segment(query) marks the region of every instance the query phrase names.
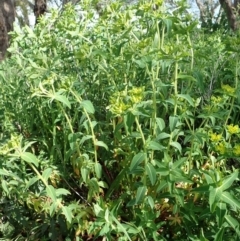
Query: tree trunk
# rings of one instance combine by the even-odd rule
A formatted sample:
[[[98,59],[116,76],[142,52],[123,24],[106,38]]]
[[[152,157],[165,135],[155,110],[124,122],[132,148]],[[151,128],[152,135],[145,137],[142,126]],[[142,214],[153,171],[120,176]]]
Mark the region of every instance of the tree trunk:
[[[1,0],[0,3],[0,61],[2,61],[4,59],[9,42],[10,38],[10,37],[8,34],[8,32],[13,30],[13,23],[15,19],[15,9],[12,0]]]
[[[238,13],[237,9],[235,9],[235,6],[237,6],[239,2],[238,0],[235,0],[233,4],[231,0],[219,0],[220,3],[223,9],[224,9],[227,16],[228,21],[229,25],[233,31],[235,31],[237,30],[239,26],[238,25],[237,18],[236,14]]]
[[[39,17],[43,15],[47,10],[47,1],[45,0],[35,0],[34,10],[34,14],[36,18],[36,22],[35,22],[37,25]]]

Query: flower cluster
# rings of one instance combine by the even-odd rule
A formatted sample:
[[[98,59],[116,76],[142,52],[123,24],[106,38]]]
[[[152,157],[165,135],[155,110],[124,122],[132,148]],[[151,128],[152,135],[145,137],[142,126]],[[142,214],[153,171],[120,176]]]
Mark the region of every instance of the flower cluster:
[[[208,134],[211,145],[212,146],[214,151],[219,154],[221,155],[230,156],[240,157],[240,145],[239,141],[240,137],[240,129],[238,125],[236,125],[230,124],[226,126],[226,132],[225,130],[226,135],[215,133],[211,131]]]
[[[211,133],[210,134],[210,138],[212,142],[218,142],[222,139],[222,135],[221,134]]]
[[[238,125],[237,125],[229,124],[231,125],[227,125],[227,130],[230,135],[237,134],[239,133],[239,129],[240,130]]]
[[[229,85],[222,85],[221,87],[224,92],[229,95],[234,95],[236,91],[237,90]]]
[[[114,94],[111,98],[110,96],[110,106],[108,107],[112,113],[118,116],[120,116],[129,109],[142,101],[144,96],[144,92],[145,88],[143,87],[135,87],[128,91],[123,91],[115,93]]]
[[[211,98],[211,102],[214,104],[218,104],[222,103],[223,99],[222,97],[216,96],[212,96]]]

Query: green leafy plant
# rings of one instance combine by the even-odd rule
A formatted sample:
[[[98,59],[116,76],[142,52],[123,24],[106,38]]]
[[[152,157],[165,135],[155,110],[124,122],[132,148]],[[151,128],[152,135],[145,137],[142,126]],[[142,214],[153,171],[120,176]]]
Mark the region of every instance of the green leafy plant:
[[[197,22],[180,10],[170,14],[165,11],[160,0],[156,11],[151,1],[141,1],[137,4],[123,7],[119,2],[114,2],[103,9],[98,19],[94,18],[94,2],[81,1],[81,17],[78,9],[68,4],[63,12],[53,11],[50,17],[42,19],[34,30],[27,27],[12,33],[11,57],[1,65],[1,146],[1,192],[4,203],[11,202],[14,212],[1,207],[0,212],[10,219],[0,227],[2,237],[6,239],[45,240],[215,240],[237,239],[239,235],[239,213],[238,162],[239,158],[238,93],[238,51],[229,47],[229,41],[222,41],[217,32],[207,35],[197,28]],[[228,60],[230,56],[235,56],[235,61]]]

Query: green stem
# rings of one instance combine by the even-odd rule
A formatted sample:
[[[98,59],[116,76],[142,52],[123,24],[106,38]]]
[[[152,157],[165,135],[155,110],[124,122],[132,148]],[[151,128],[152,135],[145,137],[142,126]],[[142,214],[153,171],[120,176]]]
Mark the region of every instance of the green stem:
[[[178,104],[177,106],[178,91],[178,78],[177,80],[178,74],[178,61],[176,61],[175,64],[174,80],[174,116],[178,115],[177,114],[177,108]]]
[[[135,121],[137,125],[137,127],[140,133],[144,147],[144,153],[146,153],[146,141],[144,135],[142,131],[142,129],[139,123],[138,117],[136,115],[135,117]],[[147,175],[146,171],[147,163],[147,158],[146,156],[144,163],[145,166],[144,171],[145,169],[144,173],[143,182],[146,187],[147,181]]]
[[[231,102],[231,104],[229,112],[225,122],[225,126],[227,125],[228,121],[228,120],[230,117],[231,113],[233,109],[235,97],[232,97]],[[235,72],[235,88],[237,91],[238,83],[238,70],[237,65],[238,67],[238,62],[236,63]]]
[[[86,116],[88,120],[91,132],[92,139],[94,147],[94,155],[96,164],[98,162],[97,157],[97,150],[96,145],[97,139],[95,138],[95,134],[93,128],[90,117],[88,113],[85,108],[83,108],[84,112],[84,113]],[[71,92],[75,97],[80,104],[82,101],[81,97],[78,96],[74,91],[70,90]]]
[[[140,125],[138,120],[137,116],[135,116],[135,120],[137,125],[137,127],[139,131],[143,142],[144,148],[145,150],[145,145],[146,143],[145,138]]]

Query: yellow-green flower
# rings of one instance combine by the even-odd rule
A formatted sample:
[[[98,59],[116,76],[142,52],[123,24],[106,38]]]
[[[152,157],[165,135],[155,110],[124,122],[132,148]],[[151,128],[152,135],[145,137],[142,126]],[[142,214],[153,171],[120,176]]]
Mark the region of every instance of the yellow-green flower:
[[[224,143],[223,142],[219,143],[216,147],[216,151],[223,155],[224,154],[226,153],[226,147]]]
[[[234,146],[233,152],[236,156],[240,156],[240,144],[238,144]]]
[[[134,104],[136,104],[142,101],[144,93],[144,89],[146,88],[142,87],[134,87],[133,89],[128,91],[129,94],[132,102]]]
[[[222,139],[222,135],[221,134],[211,133],[210,134],[210,138],[212,142],[218,142]]]
[[[237,125],[232,126],[234,125],[232,124],[228,125],[227,126],[227,132],[228,130],[229,134],[233,135],[231,134],[235,134],[239,133],[239,126]]]
[[[213,96],[212,95],[211,100],[213,104],[218,104],[222,102],[222,98],[220,97]]]
[[[236,89],[232,87],[229,85],[223,85],[221,86],[223,91],[227,94],[233,95],[234,94],[235,94]]]
[[[116,103],[112,104],[109,109],[110,109],[111,112],[116,115],[120,115],[120,116],[131,107],[131,106],[124,103],[120,100],[121,101],[116,101]]]

